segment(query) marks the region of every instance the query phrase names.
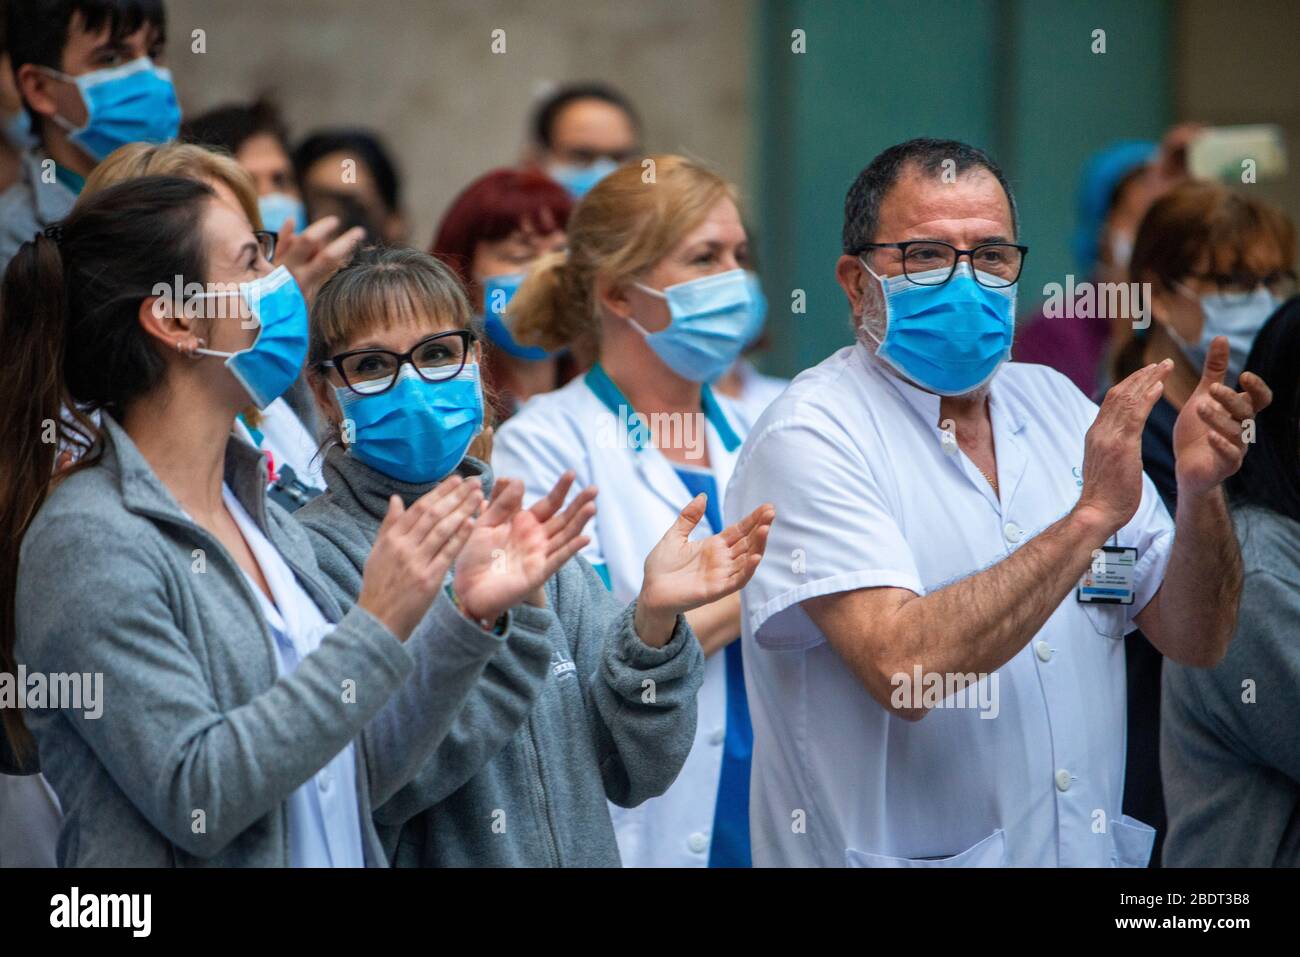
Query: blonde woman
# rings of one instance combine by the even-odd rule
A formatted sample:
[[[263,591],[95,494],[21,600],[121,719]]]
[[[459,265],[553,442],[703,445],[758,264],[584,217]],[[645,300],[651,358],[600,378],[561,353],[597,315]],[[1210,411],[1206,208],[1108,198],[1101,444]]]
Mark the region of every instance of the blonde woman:
[[[665,528],[693,500],[706,514],[693,539],[722,531],[721,502],[746,425],[728,399],[714,395],[708,384],[727,371],[762,323],[763,311],[734,187],[714,172],[679,156],[659,155],[614,171],[587,194],[569,219],[568,250],[535,264],[508,308],[518,340],[550,350],[566,344],[590,371],[559,390],[532,398],[497,434],[493,465],[499,473],[525,479],[527,504],[542,497],[567,470],[577,474],[575,487],[599,486],[604,502],[588,531],[591,541],[584,553],[620,603],[630,601],[642,587],[643,564]],[[630,866],[749,866],[748,787],[752,742],[740,655],[740,595],[735,593],[686,614],[707,656],[695,741],[678,779],[665,794],[633,809],[611,808],[623,862]]]

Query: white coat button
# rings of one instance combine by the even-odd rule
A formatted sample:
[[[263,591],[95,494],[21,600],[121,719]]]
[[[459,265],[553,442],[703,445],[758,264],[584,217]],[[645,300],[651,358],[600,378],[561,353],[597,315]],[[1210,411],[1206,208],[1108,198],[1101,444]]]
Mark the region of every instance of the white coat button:
[[[1068,791],[1071,784],[1071,776],[1068,770],[1061,769],[1056,772],[1055,781],[1058,790],[1062,792]]]
[[[703,853],[708,847],[709,842],[707,837],[704,833],[696,832],[691,834],[688,840],[688,847],[691,852],[696,853]]]
[[[715,729],[710,736],[710,744],[714,746],[718,746],[722,745],[725,739],[725,729]]]
[[[1023,531],[1018,525],[1013,522],[1008,522],[1003,529],[1005,539],[1009,543],[1014,544],[1019,542],[1023,537]]]
[[[1039,640],[1035,645],[1035,651],[1039,659],[1044,662],[1049,662],[1052,655],[1052,650],[1046,641]]]

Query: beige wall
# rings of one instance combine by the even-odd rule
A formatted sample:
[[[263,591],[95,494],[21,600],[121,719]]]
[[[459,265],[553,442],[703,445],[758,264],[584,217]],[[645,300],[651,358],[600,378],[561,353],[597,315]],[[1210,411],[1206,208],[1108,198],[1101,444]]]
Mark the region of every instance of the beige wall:
[[[1249,0],[1230,4],[1220,0],[1185,0],[1175,6],[1174,67],[1174,101],[1177,118],[1226,125],[1273,122],[1283,127],[1288,152],[1289,168],[1285,180],[1243,186],[1257,196],[1282,206],[1297,224],[1300,219],[1300,7],[1296,0]]]
[[[170,60],[187,114],[269,90],[276,95],[297,138],[323,125],[371,125],[384,136],[400,163],[413,243],[426,247],[445,206],[464,185],[486,169],[518,160],[531,101],[544,85],[576,79],[600,79],[616,85],[632,98],[644,116],[646,145],[649,149],[687,152],[710,161],[743,186],[748,172],[750,4],[747,0],[606,0],[599,4],[559,0],[168,0]],[[190,36],[196,27],[206,32],[207,53],[192,54]],[[491,32],[505,29],[506,53],[491,53]]]

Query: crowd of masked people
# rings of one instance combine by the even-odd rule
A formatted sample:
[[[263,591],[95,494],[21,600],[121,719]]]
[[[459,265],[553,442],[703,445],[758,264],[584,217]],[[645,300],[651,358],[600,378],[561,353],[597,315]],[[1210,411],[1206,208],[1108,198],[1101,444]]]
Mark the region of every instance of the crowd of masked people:
[[[535,104],[524,149],[463,186],[429,238],[412,236],[397,162],[375,132],[346,126],[294,137],[270,99],[183,112],[170,71],[163,0],[9,0],[0,32],[0,334],[8,364],[0,394],[0,866],[1281,866],[1300,857],[1300,440],[1300,321],[1294,224],[1246,190],[1191,177],[1185,157],[1197,127],[1110,146],[1085,162],[1074,243],[1080,297],[1107,283],[1142,290],[1127,309],[1036,308],[1040,297],[1019,284],[1029,245],[1007,177],[987,152],[959,141],[917,137],[869,157],[847,192],[835,272],[844,308],[800,321],[850,327],[849,343],[790,381],[757,371],[770,319],[739,189],[699,159],[647,150],[638,110],[622,92],[596,82],[560,86]]]

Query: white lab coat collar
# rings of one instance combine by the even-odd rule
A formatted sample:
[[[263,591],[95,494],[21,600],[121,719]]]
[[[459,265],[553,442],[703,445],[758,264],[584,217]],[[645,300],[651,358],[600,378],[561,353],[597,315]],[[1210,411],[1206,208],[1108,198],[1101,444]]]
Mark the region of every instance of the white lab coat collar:
[[[1000,501],[988,484],[968,460],[968,475],[990,504],[1000,513],[1011,503],[1025,470],[1027,458],[1018,436],[1027,423],[1027,413],[1015,396],[1003,387],[998,374],[989,383],[988,399],[990,416],[994,433]],[[865,345],[859,342],[856,347],[859,359],[867,374],[882,377],[916,413],[925,427],[935,433],[936,441],[943,441],[941,410],[942,397],[919,387],[877,361]]]
[[[629,457],[633,468],[646,487],[676,511],[691,498],[691,494],[678,475],[672,462],[657,448],[651,445],[637,450],[630,445],[621,451]],[[720,496],[724,496],[742,446],[729,451],[711,415],[705,414],[705,435],[708,451],[709,468],[713,475]],[[714,400],[726,423],[738,437],[743,438],[743,431],[727,398],[713,393]],[[612,412],[597,391],[588,384],[587,392],[592,402],[604,412]],[[696,537],[709,534],[703,521],[694,533]]]

